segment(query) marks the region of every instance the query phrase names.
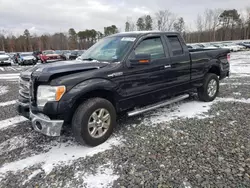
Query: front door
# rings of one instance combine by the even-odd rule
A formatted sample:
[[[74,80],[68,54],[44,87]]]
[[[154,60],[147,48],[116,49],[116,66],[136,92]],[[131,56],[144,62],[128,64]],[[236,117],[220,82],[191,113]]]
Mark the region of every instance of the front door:
[[[139,65],[132,67],[127,67],[126,71],[124,71],[125,86],[126,92],[126,98],[123,102],[125,106],[136,106],[140,105],[143,106],[148,104],[153,103],[158,100],[160,100],[161,95],[165,95],[162,91],[166,81],[164,76],[165,70],[164,66],[170,63],[169,54],[165,52],[164,48],[163,43],[164,38],[160,35],[149,35],[151,36],[146,36],[137,42],[133,51],[130,55],[126,64],[130,64],[129,59],[135,55],[142,54],[147,54],[151,55],[151,60],[150,64]]]

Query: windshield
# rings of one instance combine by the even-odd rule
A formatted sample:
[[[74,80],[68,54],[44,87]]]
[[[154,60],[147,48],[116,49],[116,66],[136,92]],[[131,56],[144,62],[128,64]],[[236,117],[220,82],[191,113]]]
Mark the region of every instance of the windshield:
[[[32,56],[34,54],[31,53],[27,54],[19,54],[24,57],[27,56]]]
[[[4,52],[0,52],[0,55],[5,55],[5,53]]]
[[[100,41],[87,50],[86,52],[82,54],[81,59],[90,59],[101,61],[107,61],[112,62],[119,61],[122,59],[126,52],[132,45],[136,38],[134,37],[107,37],[109,38],[105,38]]]

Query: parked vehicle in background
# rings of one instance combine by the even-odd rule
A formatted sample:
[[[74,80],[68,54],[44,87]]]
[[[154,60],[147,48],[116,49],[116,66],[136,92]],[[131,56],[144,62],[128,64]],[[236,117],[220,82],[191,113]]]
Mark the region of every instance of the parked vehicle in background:
[[[69,57],[70,60],[74,60],[78,58],[77,57],[81,56],[84,52],[83,50],[78,50],[80,51],[72,51],[71,55]]]
[[[18,60],[18,64],[21,65],[35,65],[37,63],[37,59],[36,58],[33,54],[32,52],[26,52],[22,53],[19,53],[17,56]]]
[[[12,58],[14,64],[18,64],[18,59],[19,53],[15,53]]]
[[[39,51],[35,51],[34,50],[33,55],[36,59],[38,63],[39,59],[40,61],[40,54],[42,54],[42,52],[38,50]]]
[[[236,52],[241,50],[241,47],[231,42],[223,42],[222,44],[224,49],[225,48],[230,49],[230,51]]]
[[[46,50],[41,52],[43,53],[41,55],[40,53],[40,58],[42,63],[54,62],[59,60],[63,60],[63,58],[61,57],[62,56],[54,52],[56,51],[53,50]]]
[[[5,51],[0,51],[0,65],[11,65],[12,61],[11,57],[7,54],[6,53]]]
[[[209,43],[200,43],[202,44],[198,44],[200,45],[204,48],[202,49],[215,49],[219,48]]]
[[[70,55],[71,55],[71,51],[69,50],[63,50],[63,53],[67,60],[68,60]]]
[[[250,42],[242,42],[240,43],[236,43],[239,45],[243,46],[248,49],[250,49]]]
[[[11,52],[13,53],[9,53],[9,55],[11,59],[13,64],[17,63],[17,61],[15,61],[15,60],[17,53]]]
[[[67,60],[66,56],[64,52],[65,51],[60,50],[56,50],[55,53],[61,56],[62,60]]]
[[[19,113],[31,119],[34,130],[49,136],[60,136],[63,125],[71,125],[74,136],[79,143],[94,146],[98,145],[106,141],[112,133],[116,123],[117,115],[126,111],[129,117],[170,104],[185,99],[189,97],[189,92],[197,89],[199,99],[206,102],[213,101],[219,93],[219,80],[229,76],[229,55],[230,51],[226,49],[202,50],[188,49],[184,41],[179,33],[169,32],[150,32],[131,32],[121,33],[109,36],[96,43],[81,56],[83,62],[77,61],[66,61],[63,63],[55,63],[51,65],[39,65],[20,74],[19,104],[18,109]]]
[[[191,49],[203,49],[205,47],[203,45],[197,44],[191,44],[189,45],[193,48]]]

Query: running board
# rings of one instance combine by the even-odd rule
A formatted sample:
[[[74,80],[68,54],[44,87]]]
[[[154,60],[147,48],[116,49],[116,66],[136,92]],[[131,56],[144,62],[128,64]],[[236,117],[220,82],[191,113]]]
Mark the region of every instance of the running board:
[[[189,94],[183,94],[185,95],[181,95],[168,100],[163,102],[161,102],[151,105],[138,109],[135,110],[127,113],[129,117],[137,115],[151,110],[165,106],[173,103],[178,102],[185,99],[189,97]]]

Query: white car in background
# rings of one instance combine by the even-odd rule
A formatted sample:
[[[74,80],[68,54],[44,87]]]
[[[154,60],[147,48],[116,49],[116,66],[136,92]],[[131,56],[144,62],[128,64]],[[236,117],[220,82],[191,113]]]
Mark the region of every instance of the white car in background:
[[[235,44],[231,42],[223,42],[222,44],[224,49],[225,48],[230,49],[230,51],[236,52],[242,50],[242,48],[238,45]]]
[[[204,49],[216,49],[219,48],[209,43],[202,43],[199,45],[202,45]]]
[[[11,57],[5,52],[4,51],[0,51],[0,65],[11,65],[12,63]]]
[[[186,45],[192,47],[192,49],[203,49],[203,46],[199,44],[188,44]]]

